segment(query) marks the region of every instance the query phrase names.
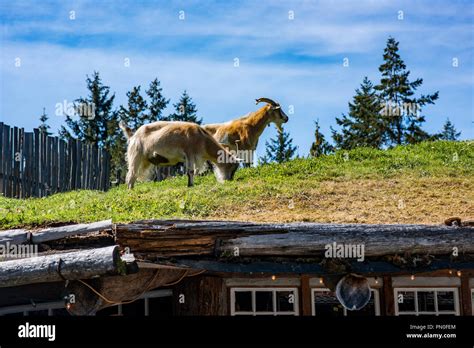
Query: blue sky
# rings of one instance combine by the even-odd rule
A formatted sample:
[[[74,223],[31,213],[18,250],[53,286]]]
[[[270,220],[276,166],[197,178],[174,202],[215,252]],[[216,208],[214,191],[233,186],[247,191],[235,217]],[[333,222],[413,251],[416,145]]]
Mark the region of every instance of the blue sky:
[[[29,129],[37,126],[43,106],[49,115],[53,131],[63,124],[64,116],[55,115],[55,105],[86,95],[85,76],[96,70],[100,72],[104,83],[116,94],[116,106],[126,102],[126,92],[136,85],[147,86],[156,76],[161,81],[165,96],[175,103],[184,89],[192,96],[205,123],[221,122],[238,117],[256,109],[254,99],[264,96],[279,101],[287,112],[290,105],[295,109],[286,128],[292,135],[301,155],[306,155],[313,139],[314,121],[318,118],[323,132],[330,138],[330,126],[335,126],[335,117],[347,112],[347,104],[366,74],[375,84],[381,78],[378,70],[387,38],[391,35],[400,41],[400,52],[413,78],[421,77],[425,80],[420,93],[440,92],[440,97],[434,106],[426,107],[423,113],[428,117],[424,128],[431,132],[439,131],[447,117],[453,121],[464,139],[474,139],[473,32],[474,6],[472,1],[404,1],[365,0],[351,1],[132,1],[0,1],[1,48],[0,77],[0,121]],[[263,154],[265,141],[277,133],[272,126],[265,131],[257,150],[257,156]],[[349,58],[349,67],[343,67],[343,58]],[[239,58],[240,67],[234,67],[234,58]],[[21,67],[14,66],[17,58],[21,58]],[[453,58],[457,58],[459,67],[453,67]],[[180,11],[184,11],[185,19],[180,21]],[[129,68],[123,63],[127,57],[130,61]],[[70,19],[71,11],[75,12],[75,20]],[[294,19],[289,19],[289,11],[293,11]]]

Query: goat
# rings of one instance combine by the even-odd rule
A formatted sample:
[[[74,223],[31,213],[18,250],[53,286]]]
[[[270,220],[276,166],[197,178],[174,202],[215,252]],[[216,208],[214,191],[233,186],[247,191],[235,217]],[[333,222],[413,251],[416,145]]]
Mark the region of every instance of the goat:
[[[184,162],[186,166],[189,187],[194,185],[194,176],[204,165],[208,161],[212,162],[216,179],[220,182],[231,179],[231,172],[228,168],[233,168],[234,164],[241,161],[216,141],[210,134],[197,124],[188,122],[177,122],[160,121],[147,125],[142,125],[133,135],[131,130],[124,122],[120,122],[120,127],[128,141],[127,155],[128,169],[126,180],[129,189],[132,189],[138,176],[145,176],[151,165],[164,166],[174,165],[180,162]],[[228,161],[220,161],[223,155]]]
[[[242,151],[255,151],[260,137],[266,127],[271,123],[275,124],[279,131],[282,131],[282,124],[288,122],[288,117],[281,108],[280,104],[268,98],[260,98],[256,100],[256,104],[263,102],[268,103],[258,110],[240,118],[223,123],[219,123],[204,125],[203,128],[207,131],[220,143],[229,149],[237,152]],[[234,164],[234,174],[239,164]]]

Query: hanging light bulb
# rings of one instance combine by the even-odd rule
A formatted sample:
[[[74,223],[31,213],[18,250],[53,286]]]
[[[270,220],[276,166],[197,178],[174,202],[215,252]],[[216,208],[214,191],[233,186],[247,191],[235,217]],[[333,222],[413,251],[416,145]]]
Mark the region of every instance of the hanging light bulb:
[[[410,278],[411,280],[415,280],[415,275],[412,274]]]

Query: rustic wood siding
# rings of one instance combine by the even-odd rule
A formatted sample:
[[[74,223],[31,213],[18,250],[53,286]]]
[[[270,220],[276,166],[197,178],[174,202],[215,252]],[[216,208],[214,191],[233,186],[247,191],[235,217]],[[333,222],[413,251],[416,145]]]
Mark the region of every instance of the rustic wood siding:
[[[194,316],[215,315],[229,315],[227,289],[222,278],[218,277],[204,276],[197,276],[186,279],[173,289],[174,299],[174,311],[175,315],[190,315]],[[180,295],[184,295],[184,303],[179,303]]]

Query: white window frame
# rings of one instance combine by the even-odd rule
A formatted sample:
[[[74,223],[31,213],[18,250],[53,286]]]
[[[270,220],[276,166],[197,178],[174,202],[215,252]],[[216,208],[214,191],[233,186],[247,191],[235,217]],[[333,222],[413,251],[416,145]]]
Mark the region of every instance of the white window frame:
[[[406,287],[402,288],[393,288],[394,294],[395,314],[396,316],[405,315],[413,315],[417,316],[422,315],[453,315],[458,316],[460,315],[459,292],[458,288],[454,287],[448,287],[450,288],[442,287]],[[454,297],[455,311],[438,311],[437,294],[438,291],[449,291],[454,293]],[[429,292],[434,292],[434,301],[435,311],[431,312],[420,312],[418,309],[418,299],[417,292]],[[398,299],[398,294],[401,292],[414,292],[415,311],[407,312],[399,312]]]
[[[281,315],[298,316],[299,314],[299,299],[298,288],[294,287],[289,288],[287,287],[231,287],[230,290],[230,301],[231,316],[244,315],[250,315],[254,316],[265,315],[272,315],[277,316]],[[291,312],[281,312],[277,311],[276,298],[276,292],[280,292],[284,291],[293,292],[294,296],[294,301],[293,306],[294,310]],[[272,292],[273,304],[273,312],[256,312],[256,292],[260,292]],[[252,300],[252,311],[235,311],[235,292],[251,292]]]
[[[372,294],[374,298],[375,312],[375,316],[380,316],[380,300],[379,289],[375,288],[371,288],[371,296]],[[323,288],[317,287],[319,288],[312,288],[311,291],[312,316],[317,316],[316,312],[315,303],[315,295],[314,295],[316,291],[323,292],[334,292],[332,291],[328,288]],[[347,310],[343,305],[343,315],[347,317]]]

